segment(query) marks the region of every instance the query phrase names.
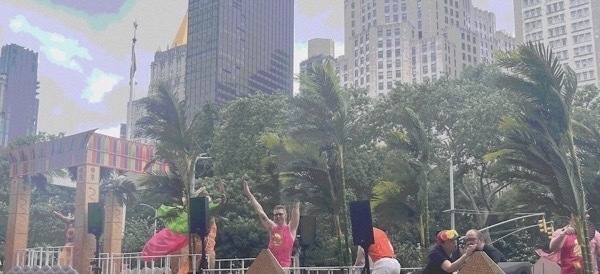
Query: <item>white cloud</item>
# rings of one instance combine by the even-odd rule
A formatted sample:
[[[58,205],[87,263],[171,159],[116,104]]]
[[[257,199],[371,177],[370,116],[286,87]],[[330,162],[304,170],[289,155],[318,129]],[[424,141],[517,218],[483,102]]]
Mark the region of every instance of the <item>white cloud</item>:
[[[59,33],[50,32],[43,30],[38,27],[30,25],[26,18],[22,15],[18,15],[9,21],[9,26],[12,31],[16,33],[23,32],[29,34],[38,40],[42,44],[39,49],[51,63],[73,70],[83,73],[81,65],[77,62],[76,58],[79,58],[87,60],[92,60],[91,56],[86,48],[79,46],[78,40],[67,38],[63,35]]]
[[[114,137],[119,138],[120,136],[120,123],[119,125],[113,126],[106,128],[101,128],[95,131],[97,133]]]
[[[116,84],[124,78],[119,75],[107,73],[99,69],[95,68],[92,72],[90,76],[87,77],[87,86],[82,93],[81,97],[91,103],[98,103],[102,101],[104,97],[104,95],[113,90]]]

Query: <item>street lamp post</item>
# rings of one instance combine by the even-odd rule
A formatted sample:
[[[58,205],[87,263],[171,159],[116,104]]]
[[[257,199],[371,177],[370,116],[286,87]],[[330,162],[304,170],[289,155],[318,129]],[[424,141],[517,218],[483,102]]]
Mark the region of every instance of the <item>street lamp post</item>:
[[[203,153],[199,155],[194,162],[194,168],[198,160],[209,159],[211,159],[212,158],[205,153]],[[195,190],[195,174],[194,174],[190,183],[190,193],[193,193]],[[193,170],[195,171],[195,167]]]
[[[157,230],[157,209],[149,205],[144,203],[140,203],[141,206],[143,206],[151,208],[154,212],[154,234],[156,234]]]

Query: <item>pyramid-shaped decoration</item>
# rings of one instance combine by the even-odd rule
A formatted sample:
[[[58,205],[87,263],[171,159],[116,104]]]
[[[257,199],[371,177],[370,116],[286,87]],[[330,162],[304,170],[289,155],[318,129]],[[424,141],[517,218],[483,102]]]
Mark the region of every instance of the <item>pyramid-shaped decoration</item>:
[[[172,46],[173,48],[179,46],[188,44],[187,43],[188,21],[188,13],[186,12],[174,39]]]
[[[285,272],[280,265],[272,253],[267,249],[263,249],[255,259],[249,268],[245,273],[248,274],[285,274]]]
[[[463,266],[459,271],[460,274],[506,274],[485,252],[481,251],[475,251],[467,260]]]
[[[561,269],[559,265],[555,262],[550,260],[543,257],[542,257],[534,264],[533,269],[533,273],[557,274],[561,274]]]

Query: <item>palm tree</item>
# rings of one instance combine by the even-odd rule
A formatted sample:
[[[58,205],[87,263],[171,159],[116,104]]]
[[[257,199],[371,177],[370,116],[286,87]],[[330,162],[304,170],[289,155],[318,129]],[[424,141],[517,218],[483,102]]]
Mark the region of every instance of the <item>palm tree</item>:
[[[505,132],[505,142],[497,149],[486,156],[487,160],[495,160],[495,164],[512,168],[503,173],[503,177],[524,179],[548,186],[558,203],[564,206],[575,217],[578,240],[582,245],[582,254],[584,262],[585,273],[592,273],[592,268],[587,227],[585,223],[587,205],[585,190],[578,157],[579,153],[574,143],[572,112],[572,104],[577,88],[577,79],[572,69],[562,66],[554,56],[549,48],[545,48],[543,44],[531,42],[520,46],[514,51],[498,53],[497,63],[508,72],[499,79],[498,85],[511,93],[519,110],[510,117],[504,117],[500,126]]]
[[[292,99],[292,107],[291,130],[289,135],[315,142],[332,161],[331,166],[339,170],[340,178],[333,181],[334,184],[339,184],[339,191],[338,196],[341,200],[341,213],[345,247],[342,252],[345,266],[350,262],[350,250],[348,242],[348,219],[347,200],[344,192],[346,188],[345,167],[344,163],[346,146],[351,138],[357,136],[357,120],[348,113],[347,93],[342,92],[338,79],[332,65],[327,62],[323,64],[315,63],[307,72],[299,76],[301,88],[300,95]]]
[[[421,246],[426,248],[429,243],[429,188],[428,173],[430,169],[430,157],[431,145],[426,130],[416,114],[409,107],[405,108],[401,117],[401,123],[404,127],[404,131],[394,131],[389,133],[386,142],[390,150],[395,150],[400,152],[403,157],[402,161],[410,171],[407,180],[414,181],[418,188],[418,195],[420,203],[416,206],[419,213],[419,227],[421,242]],[[375,196],[372,202],[375,207],[386,204],[386,200],[390,199],[390,201],[406,195],[397,195],[401,187],[391,182],[383,182],[375,186],[374,190]],[[402,212],[411,212],[411,210],[405,210],[412,208],[415,201],[410,202],[405,200],[398,203],[393,203],[405,209]],[[398,178],[403,177],[399,174]]]
[[[198,112],[188,117],[188,106],[185,99],[180,99],[176,93],[172,91],[166,83],[160,83],[156,93],[142,99],[142,103],[145,107],[146,115],[139,119],[136,124],[139,129],[135,135],[156,140],[156,153],[150,163],[163,162],[169,165],[171,174],[180,178],[183,183],[184,198],[189,201],[194,190],[192,189],[195,176],[196,161],[207,149],[206,127],[202,115],[212,111],[209,105],[205,106],[202,112]],[[192,251],[192,241],[189,240],[188,250]],[[191,240],[191,231],[188,236]],[[187,210],[188,217],[189,221],[189,210]]]

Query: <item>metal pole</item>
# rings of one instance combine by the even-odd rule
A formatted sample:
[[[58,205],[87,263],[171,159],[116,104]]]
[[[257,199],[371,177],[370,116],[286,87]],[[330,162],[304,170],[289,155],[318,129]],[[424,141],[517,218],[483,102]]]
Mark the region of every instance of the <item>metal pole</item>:
[[[135,84],[135,72],[136,68],[135,51],[135,44],[137,40],[136,37],[137,26],[137,22],[133,21],[134,29],[134,33],[132,41],[132,53],[131,59],[132,57],[130,68],[130,82],[129,99],[127,107],[126,128],[126,136],[125,136],[127,140],[131,140],[131,136],[133,124],[132,117],[133,107],[133,103],[132,105],[133,100]]]
[[[451,221],[451,229],[455,230],[455,212],[454,191],[453,170],[453,166],[452,153],[450,156],[449,174],[450,190],[450,201]]]

